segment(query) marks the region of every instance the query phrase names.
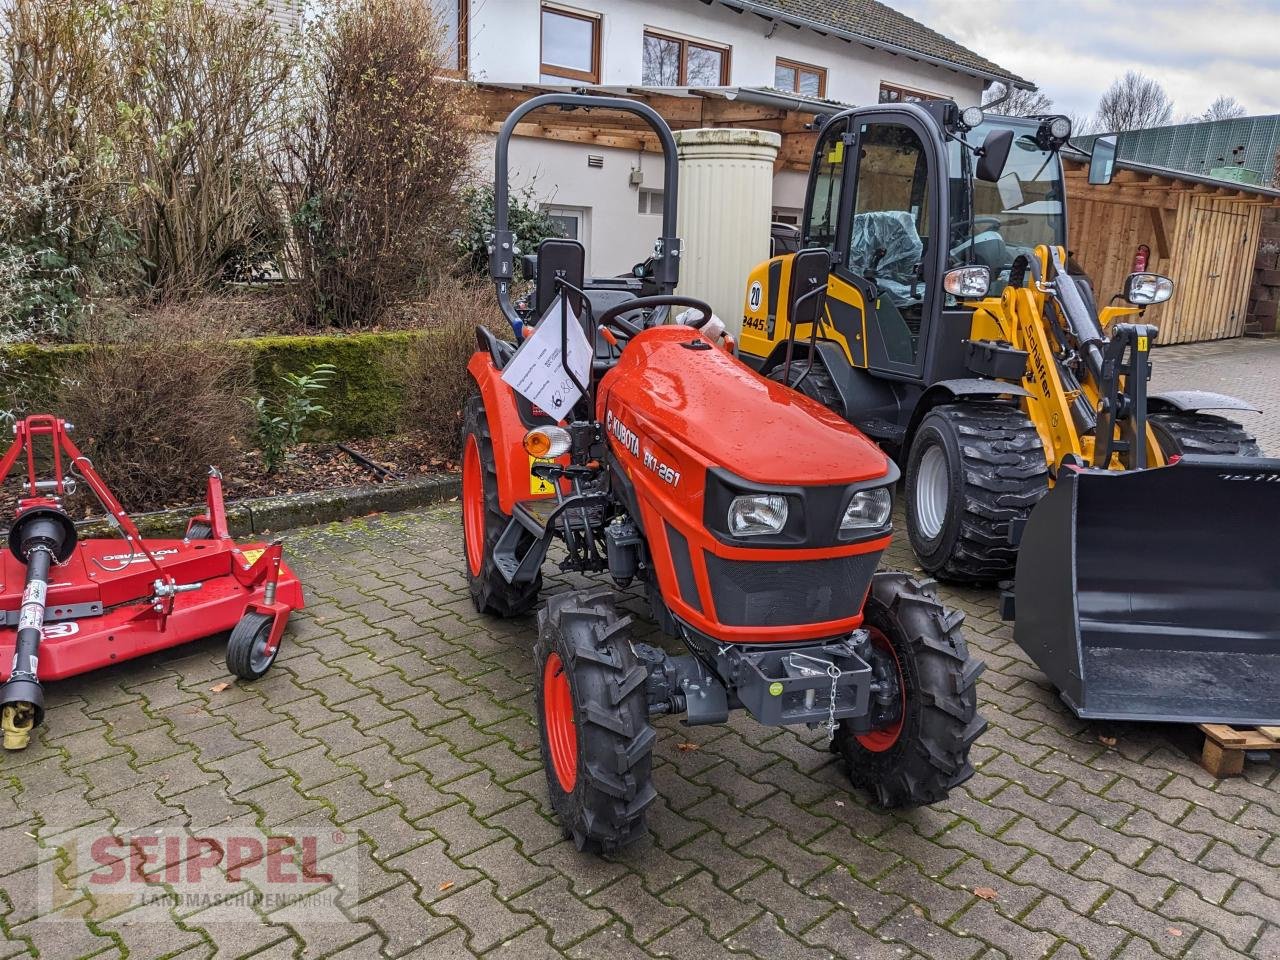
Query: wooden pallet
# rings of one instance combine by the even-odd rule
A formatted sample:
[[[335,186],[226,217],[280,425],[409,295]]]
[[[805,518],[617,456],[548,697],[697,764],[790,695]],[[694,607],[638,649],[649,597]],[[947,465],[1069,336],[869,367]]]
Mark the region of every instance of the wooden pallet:
[[[1280,750],[1280,727],[1265,727],[1241,729],[1221,724],[1198,724],[1199,728],[1205,736],[1201,760],[1202,767],[1212,775],[1221,778],[1241,775],[1246,751],[1271,751]]]

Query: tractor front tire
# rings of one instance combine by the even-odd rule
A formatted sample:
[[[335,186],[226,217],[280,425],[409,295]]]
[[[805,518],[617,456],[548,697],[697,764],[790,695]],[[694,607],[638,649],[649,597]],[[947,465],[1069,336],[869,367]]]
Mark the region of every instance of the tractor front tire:
[[[539,636],[535,649],[535,696],[544,764],[552,804],[566,839],[572,839],[579,850],[606,853],[628,845],[648,833],[644,811],[657,796],[651,781],[651,752],[657,736],[648,720],[647,669],[639,663],[631,646],[630,617],[620,617],[607,587],[553,595],[539,614]]]
[[[530,583],[511,584],[503,577],[494,560],[493,550],[511,517],[502,511],[499,498],[497,471],[491,434],[483,398],[475,387],[463,405],[462,448],[462,513],[463,543],[468,583],[473,604],[479,613],[508,618],[526,614],[536,603],[543,582],[540,571]],[[533,536],[525,532],[517,550],[528,549]]]
[[[958,403],[937,406],[924,417],[912,440],[905,477],[907,526],[910,541],[923,569],[932,577],[963,583],[990,583],[1013,577],[1017,551],[1009,536],[1012,522],[1026,517],[1048,490],[1048,471],[1044,447],[1031,420],[1017,407],[991,403]]]
[[[1196,455],[1259,457],[1264,456],[1254,437],[1240,424],[1224,417],[1195,412],[1170,411],[1150,413],[1149,422],[1167,462],[1173,456]]]
[[[936,598],[933,586],[894,570],[875,574],[864,612],[874,648],[892,664],[900,685],[903,707],[898,721],[885,729],[855,734],[848,720],[842,721],[833,746],[845,762],[852,785],[871,791],[881,807],[912,807],[939,802],[974,773],[969,761],[970,746],[988,725],[977,713],[976,680],[986,665],[970,657],[961,629],[964,614],[947,608]]]

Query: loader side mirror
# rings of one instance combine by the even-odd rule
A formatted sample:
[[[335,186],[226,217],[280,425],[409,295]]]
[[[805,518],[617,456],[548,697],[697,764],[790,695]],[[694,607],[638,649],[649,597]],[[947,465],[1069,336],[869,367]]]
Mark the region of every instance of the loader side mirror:
[[[976,179],[994,183],[1000,180],[1012,146],[1014,135],[1012,129],[990,130],[978,152],[978,161],[975,172]]]
[[[793,257],[787,302],[789,322],[794,325],[815,323],[820,315],[823,297],[820,291],[826,287],[832,264],[830,252],[824,248],[809,248],[798,252]]]
[[[1091,150],[1088,177],[1088,183],[1094,185],[1107,185],[1112,181],[1117,151],[1117,138],[1113,136],[1100,136],[1095,139]]]

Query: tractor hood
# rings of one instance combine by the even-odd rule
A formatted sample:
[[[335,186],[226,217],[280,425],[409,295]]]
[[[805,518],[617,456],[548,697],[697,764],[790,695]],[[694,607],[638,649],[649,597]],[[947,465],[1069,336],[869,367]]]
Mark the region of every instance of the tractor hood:
[[[620,418],[646,441],[670,448],[683,448],[708,467],[721,467],[747,480],[770,485],[826,485],[852,483],[884,477],[891,470],[887,455],[849,423],[800,393],[768,380],[708,341],[699,331],[680,326],[662,326],[643,331],[626,346],[617,365],[602,379],[597,414],[604,424]]]

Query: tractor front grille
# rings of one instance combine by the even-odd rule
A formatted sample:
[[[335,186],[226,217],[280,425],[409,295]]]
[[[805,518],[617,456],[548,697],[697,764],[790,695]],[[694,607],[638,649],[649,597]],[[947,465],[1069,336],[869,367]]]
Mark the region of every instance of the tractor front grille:
[[[813,624],[850,618],[859,613],[881,552],[875,552],[828,559],[783,562],[727,560],[709,553],[705,554],[717,621],[729,626],[766,627]]]

